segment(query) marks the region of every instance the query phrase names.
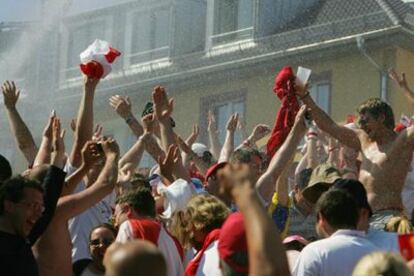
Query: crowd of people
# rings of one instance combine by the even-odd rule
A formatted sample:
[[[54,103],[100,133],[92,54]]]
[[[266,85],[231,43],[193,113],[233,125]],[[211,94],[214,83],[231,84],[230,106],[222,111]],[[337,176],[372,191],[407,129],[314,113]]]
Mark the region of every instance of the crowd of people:
[[[414,275],[414,264],[409,259],[414,253],[411,238],[414,203],[414,175],[412,159],[414,147],[414,127],[408,123],[396,125],[392,109],[387,103],[376,98],[368,99],[357,108],[358,117],[345,123],[336,123],[310,98],[309,85],[299,83],[290,67],[285,67],[276,77],[274,91],[282,102],[273,129],[265,124],[257,124],[240,145],[235,145],[235,133],[244,127],[238,114],[231,114],[225,129],[218,129],[213,112],[208,115],[208,146],[199,142],[199,126],[194,125],[190,136],[184,140],[174,131],[174,102],[163,87],[157,86],[152,92],[152,101],[147,104],[140,119],[133,114],[129,97],[117,95],[110,97],[109,103],[137,138],[135,144],[122,156],[116,140],[106,136],[102,126],[94,124],[94,94],[100,80],[84,75],[83,90],[77,115],[70,125],[73,135],[72,149],[65,148],[65,131],[56,112],[51,113],[42,135],[41,143],[36,145],[30,130],[18,112],[19,91],[13,81],[7,81],[1,86],[11,133],[27,162],[27,171],[15,172],[5,157],[0,155],[0,275],[84,276],[99,275],[118,276],[141,275],[167,276],[219,275]],[[414,95],[404,76],[390,70],[390,78],[400,87],[407,99],[414,104]],[[145,171],[138,166],[145,151],[158,163]],[[270,135],[266,148],[258,148],[256,142]],[[219,131],[226,132],[223,146],[218,138]]]

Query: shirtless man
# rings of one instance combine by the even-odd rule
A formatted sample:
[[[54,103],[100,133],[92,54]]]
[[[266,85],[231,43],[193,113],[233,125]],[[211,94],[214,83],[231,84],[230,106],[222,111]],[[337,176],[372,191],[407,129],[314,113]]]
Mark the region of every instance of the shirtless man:
[[[391,216],[396,215],[400,215],[403,209],[401,197],[401,191],[411,162],[414,145],[414,128],[412,127],[406,129],[398,135],[393,131],[394,125],[394,116],[391,107],[386,103],[376,98],[369,99],[360,105],[357,110],[360,116],[359,121],[360,129],[352,129],[336,124],[322,109],[318,107],[310,96],[307,86],[304,88],[297,85],[296,94],[310,109],[312,117],[321,129],[344,144],[360,152],[362,157],[362,162],[359,174],[359,180],[366,188],[369,202],[373,210],[374,214],[371,218],[371,227],[384,229],[382,228]]]
[[[46,276],[44,275],[56,276],[54,275],[68,276],[72,275],[72,260],[71,255],[72,243],[68,228],[68,220],[73,217],[78,215],[98,202],[112,191],[117,180],[118,168],[119,148],[115,141],[110,139],[104,139],[101,144],[105,158],[105,163],[103,168],[94,184],[87,189],[77,193],[61,197],[58,202],[54,217],[51,222],[46,231],[34,246],[33,251],[39,267],[39,275]],[[89,155],[89,161],[85,162],[87,147],[95,147],[97,143],[87,142],[82,153],[83,165],[66,180],[67,185],[71,185],[73,190],[92,165],[94,158]]]

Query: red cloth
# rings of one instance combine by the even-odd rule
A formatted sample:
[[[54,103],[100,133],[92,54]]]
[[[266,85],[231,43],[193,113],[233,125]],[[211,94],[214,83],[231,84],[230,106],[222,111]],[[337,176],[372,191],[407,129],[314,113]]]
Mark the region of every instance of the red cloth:
[[[185,276],[195,276],[196,274],[204,253],[210,245],[210,244],[219,239],[220,231],[220,229],[214,229],[208,234],[204,240],[202,248],[198,251],[196,255],[188,264],[185,270]]]
[[[406,127],[405,125],[401,123],[397,123],[394,129],[394,131],[398,133],[405,129]]]
[[[271,136],[267,144],[267,154],[270,159],[273,156],[286,139],[294,123],[295,117],[299,109],[299,104],[295,94],[294,88],[295,76],[291,67],[287,66],[282,69],[276,77],[274,86],[273,90],[281,101],[281,106],[276,116],[275,124],[271,134]]]
[[[80,64],[80,68],[83,73],[89,77],[95,79],[100,79],[103,75],[104,72],[103,67],[101,64],[95,61],[91,61],[86,64]]]
[[[235,262],[233,258],[234,254],[241,252],[245,252],[247,257],[247,243],[245,230],[243,217],[241,213],[237,212],[231,214],[226,220],[221,228],[218,247],[219,256],[221,260],[222,260],[234,270],[240,273],[246,273],[249,271],[249,267],[248,263],[242,264]]]

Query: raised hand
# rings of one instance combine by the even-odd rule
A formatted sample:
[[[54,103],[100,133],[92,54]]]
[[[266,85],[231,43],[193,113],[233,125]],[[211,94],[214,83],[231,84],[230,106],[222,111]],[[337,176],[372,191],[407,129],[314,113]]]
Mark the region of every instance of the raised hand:
[[[254,177],[248,165],[246,164],[227,164],[224,168],[219,171],[217,176],[220,186],[219,193],[229,198],[235,199],[242,193],[249,191],[254,191],[254,187],[255,183],[254,181]]]
[[[15,109],[16,104],[18,100],[20,94],[20,90],[17,90],[14,81],[5,81],[2,87],[2,91],[4,99],[4,105],[5,105],[7,109]]]
[[[156,122],[155,120],[155,116],[152,114],[148,114],[143,117],[142,117],[141,121],[144,131],[144,133],[153,133],[154,127]]]
[[[98,141],[102,139],[102,135],[103,127],[98,124],[97,124],[95,128],[94,135],[93,133],[92,140],[94,141]]]
[[[65,134],[65,130],[61,130],[61,124],[60,120],[56,115],[53,119],[52,126],[52,145],[51,162],[52,164],[62,168],[64,165],[66,157],[65,152],[64,138]]]
[[[217,134],[218,132],[217,128],[216,121],[214,114],[210,109],[208,112],[208,127],[207,125],[208,132]]]
[[[178,148],[176,145],[170,145],[168,149],[167,153],[164,157],[160,157],[158,158],[158,162],[161,174],[165,178],[172,183],[174,180],[173,176],[174,172],[177,162],[180,162],[180,156]]]
[[[230,117],[226,125],[226,129],[231,132],[235,132],[238,123],[239,115],[238,113],[233,113]]]
[[[194,124],[193,127],[192,132],[188,138],[186,140],[186,144],[188,145],[192,145],[197,139],[199,135],[199,130],[200,132],[199,126],[196,124]]]
[[[102,145],[102,149],[108,161],[108,158],[117,159],[119,156],[119,147],[117,143],[114,139],[104,137],[100,143]]]
[[[104,160],[104,153],[100,151],[98,146],[96,142],[92,141],[87,141],[89,142],[86,142],[81,152],[82,160],[83,165],[88,168],[92,167],[92,166],[100,160]]]
[[[109,100],[110,105],[118,114],[118,115],[124,119],[126,119],[130,117],[132,115],[131,104],[129,97],[123,97],[119,95],[113,95]]]
[[[401,73],[401,77],[398,75],[394,68],[390,68],[389,71],[389,76],[399,87],[404,89],[408,89],[408,85],[405,74],[404,72]]]
[[[173,109],[173,99],[168,99],[168,97],[164,88],[160,86],[158,86],[153,89],[152,95],[154,106],[154,113],[156,117],[157,120],[161,122],[168,122],[169,124],[169,117],[171,116]]]
[[[256,125],[252,132],[251,136],[250,136],[253,141],[257,141],[261,139],[267,135],[271,130],[269,126],[264,124],[260,124]]]
[[[55,117],[56,119],[56,114],[55,110],[52,110],[51,114],[50,114],[48,122],[43,131],[43,137],[45,137],[51,139],[52,139],[53,131],[53,124]]]
[[[176,139],[178,145],[181,150],[185,153],[189,155],[195,154],[194,153],[189,145],[179,136],[177,136]]]

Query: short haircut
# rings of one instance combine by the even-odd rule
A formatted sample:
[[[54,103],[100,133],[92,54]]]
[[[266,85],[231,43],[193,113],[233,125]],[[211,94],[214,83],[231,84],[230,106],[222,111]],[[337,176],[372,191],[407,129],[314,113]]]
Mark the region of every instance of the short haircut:
[[[12,176],[12,169],[9,162],[4,156],[0,154],[0,183],[3,182],[8,179]]]
[[[17,203],[20,202],[23,197],[25,188],[29,188],[37,190],[43,194],[43,189],[40,183],[34,180],[30,180],[25,178],[21,176],[17,176],[12,178],[11,178],[3,183],[3,184],[0,188],[0,215],[4,214],[4,202],[7,200]]]
[[[148,179],[148,178],[143,175],[139,173],[135,173],[132,177],[130,181],[131,184],[133,188],[144,187],[149,189],[151,188],[150,183]]]
[[[306,188],[308,184],[313,171],[313,169],[311,168],[307,168],[302,170],[296,175],[295,183],[298,187],[300,191],[301,191]]]
[[[155,218],[156,214],[155,205],[155,201],[151,193],[151,190],[145,187],[138,187],[135,189],[129,191],[122,195],[117,199],[117,203],[120,204],[125,203],[129,205],[136,212],[140,215],[147,216]]]
[[[370,98],[364,102],[358,107],[357,112],[361,114],[369,113],[370,114],[377,120],[380,115],[384,115],[384,125],[388,128],[392,130],[394,129],[395,125],[395,121],[393,111],[390,105],[389,105],[385,102],[382,101],[378,98]]]
[[[357,204],[354,198],[348,193],[342,190],[337,189],[333,189],[324,193],[319,199],[316,204],[316,213],[324,218],[328,222],[330,226],[336,229],[356,229],[359,217],[358,209]]]
[[[230,160],[231,162],[250,163],[253,157],[253,156],[257,156],[262,162],[263,158],[261,154],[258,150],[251,148],[240,148],[233,152],[230,158]]]
[[[92,233],[97,229],[102,228],[104,228],[110,230],[113,234],[115,238],[117,235],[117,229],[112,225],[108,223],[103,223],[93,228],[90,232],[89,236],[89,240],[91,240]]]

